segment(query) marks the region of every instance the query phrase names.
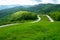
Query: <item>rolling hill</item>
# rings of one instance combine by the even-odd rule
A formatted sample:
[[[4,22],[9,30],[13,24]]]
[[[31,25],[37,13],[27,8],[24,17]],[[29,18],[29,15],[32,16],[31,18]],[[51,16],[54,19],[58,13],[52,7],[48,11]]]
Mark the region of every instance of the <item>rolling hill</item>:
[[[60,9],[60,5],[56,4],[58,5],[54,4],[37,4],[39,5],[29,6],[31,7],[27,6],[17,6],[15,7],[2,10],[0,10],[0,18],[5,17],[7,15],[9,15],[18,11],[27,11],[40,13],[45,13],[46,15],[47,12],[56,11],[60,11],[59,7]]]
[[[12,8],[17,6],[21,6],[19,5],[0,5],[0,10],[2,10]]]
[[[3,20],[1,19],[6,20],[5,18],[9,16],[14,13],[18,12],[19,11],[23,11],[34,12],[35,13],[36,11],[37,15],[39,13],[40,14],[44,13],[45,14],[50,14],[48,13],[52,12],[58,11],[56,12],[60,11],[60,5],[58,4],[37,4],[39,5],[29,6],[17,6],[15,7],[2,10],[0,10],[0,19]],[[52,16],[51,17],[54,19]],[[52,14],[54,13],[50,13]],[[60,16],[59,17],[60,19]],[[0,20],[0,22],[1,22],[1,21]]]
[[[1,25],[5,27],[2,27],[0,26],[0,40],[60,40],[60,5],[57,4],[39,4],[39,5],[34,5],[34,6],[26,7],[26,6],[17,6],[12,8],[4,9],[4,10],[0,10],[0,25]],[[39,14],[39,17],[41,17],[41,21],[38,22],[35,22],[35,23],[31,23],[31,20],[33,20],[32,22],[37,19],[37,14]],[[46,14],[52,17],[51,18],[53,18],[55,21],[54,22],[50,22],[50,21],[47,16],[45,16]],[[8,25],[8,24],[14,24],[14,25]],[[14,24],[14,23],[17,23],[17,24]],[[6,23],[8,26],[6,26]],[[44,13],[43,15],[42,13]],[[25,23],[24,21],[26,21]],[[41,14],[40,13],[41,13]],[[4,26],[5,25],[5,26]]]
[[[21,10],[22,12],[22,8],[23,9],[25,8],[21,6],[17,6],[15,7],[2,10],[0,10],[0,18],[2,18],[6,16],[16,12]]]
[[[14,13],[13,13],[6,16],[0,20],[0,25],[7,24],[16,23],[20,23],[25,21],[32,20],[32,21],[37,19],[37,14],[33,12],[25,11],[19,11]]]

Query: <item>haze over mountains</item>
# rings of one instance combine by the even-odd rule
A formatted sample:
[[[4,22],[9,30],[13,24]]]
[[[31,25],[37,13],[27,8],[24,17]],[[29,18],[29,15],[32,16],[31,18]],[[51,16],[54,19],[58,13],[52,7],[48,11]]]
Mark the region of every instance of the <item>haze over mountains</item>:
[[[19,5],[0,5],[0,10],[11,8],[18,6],[21,6]]]
[[[15,5],[0,5],[0,10],[11,8],[18,6],[29,7],[33,6],[31,5],[21,5],[17,4]]]

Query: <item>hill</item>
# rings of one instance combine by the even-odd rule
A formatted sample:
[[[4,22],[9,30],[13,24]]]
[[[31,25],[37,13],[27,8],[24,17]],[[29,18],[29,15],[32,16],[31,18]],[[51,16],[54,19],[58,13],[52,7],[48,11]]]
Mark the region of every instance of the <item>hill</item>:
[[[9,15],[18,11],[27,11],[34,12],[38,12],[46,9],[51,8],[49,7],[54,5],[51,4],[41,4],[37,5],[28,7],[24,6],[17,6],[12,8],[1,10],[0,11],[0,18],[5,17],[3,16]],[[45,11],[43,11],[43,12],[44,12]]]
[[[17,4],[15,5],[0,5],[0,10],[9,9],[9,8],[13,8],[17,6],[21,6]]]
[[[60,5],[56,4],[38,4],[40,5],[30,6],[32,7],[28,7],[24,6],[26,7],[22,6],[17,6],[13,8],[6,9],[2,10],[0,10],[0,25],[3,25],[1,26],[0,27],[0,40],[60,40]],[[32,22],[37,19],[37,14],[39,14],[40,16],[38,17],[41,17],[41,21],[33,23]],[[55,21],[54,22],[50,22],[49,18],[46,16],[46,14],[50,16],[51,16],[51,19],[52,17]],[[43,12],[45,14],[42,14]],[[8,25],[11,24],[13,25]],[[17,23],[17,24],[16,25],[16,23]],[[6,26],[6,24],[7,24],[7,25]],[[2,26],[3,26],[3,27],[2,28]],[[41,14],[40,14],[40,13],[41,13]]]
[[[24,7],[20,6],[15,6],[17,7],[7,9],[1,10],[0,11],[0,18],[2,18],[6,16],[16,12],[21,10],[21,12],[23,8],[24,10]]]
[[[29,6],[17,6],[12,8],[1,10],[0,11],[0,19],[4,19],[5,17],[10,15],[16,12],[20,11],[24,11],[35,12],[38,14],[38,13],[41,14],[49,14],[51,12],[60,11],[60,5],[58,4],[37,4],[39,5]]]
[[[13,13],[6,16],[0,20],[0,25],[5,24],[18,23],[24,22],[26,19],[26,21],[31,20],[36,20],[37,18],[37,14],[32,12],[24,11],[20,11]]]
[[[47,9],[43,10],[45,13],[53,12],[57,11],[60,12],[60,5],[59,4],[57,5],[52,6]]]
[[[54,5],[52,4],[38,4],[40,5],[35,5],[29,8],[28,7],[29,11],[35,12],[38,12],[49,8],[50,7]]]
[[[47,22],[40,22],[36,23],[32,24],[34,23],[26,23],[18,24],[10,26],[4,27],[5,28],[0,28],[0,39],[3,40],[60,40],[60,22],[53,22],[55,23]]]

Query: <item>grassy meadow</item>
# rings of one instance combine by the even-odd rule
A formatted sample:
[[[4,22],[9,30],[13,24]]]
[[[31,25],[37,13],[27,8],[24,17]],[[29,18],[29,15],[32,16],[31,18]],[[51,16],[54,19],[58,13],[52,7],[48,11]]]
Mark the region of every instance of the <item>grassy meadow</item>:
[[[60,22],[53,22],[55,23],[47,22],[40,22],[36,23],[23,23],[10,26],[4,27],[5,28],[0,28],[0,40],[60,40]]]
[[[15,25],[4,27],[0,28],[0,40],[60,40],[60,22],[59,21],[51,22],[49,20],[46,16],[41,16],[40,14],[41,20],[42,21],[35,23],[29,23],[33,21],[25,21],[24,23],[20,23]]]
[[[0,40],[60,40],[60,5],[54,4],[55,5],[51,4],[40,4],[33,6],[29,7],[25,7],[27,8],[21,6],[17,6],[13,8],[1,10],[0,13]],[[48,19],[46,15],[48,15],[55,21],[53,22],[52,22]],[[31,23],[35,21],[40,18],[37,17],[38,14],[41,19],[40,21],[33,23]],[[8,24],[13,24],[15,25],[11,25],[5,26],[3,25],[7,25]],[[18,24],[14,24],[16,23],[18,23]],[[1,27],[2,24],[3,27]]]

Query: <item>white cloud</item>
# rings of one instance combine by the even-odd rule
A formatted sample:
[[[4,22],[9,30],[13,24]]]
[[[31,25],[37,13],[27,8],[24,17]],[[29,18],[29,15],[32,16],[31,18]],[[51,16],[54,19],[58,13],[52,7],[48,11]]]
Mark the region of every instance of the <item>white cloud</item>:
[[[39,2],[36,0],[0,0],[0,5],[8,5],[15,4],[26,5],[33,5],[37,4],[42,3],[46,4],[47,3],[59,4],[60,4],[60,0],[54,0],[56,1],[52,0],[41,0],[41,2]]]
[[[26,5],[34,5],[39,3],[33,0],[0,0],[0,5],[8,5],[15,4]]]
[[[57,4],[60,4],[60,0],[57,0]]]
[[[49,3],[56,4],[60,4],[60,0],[42,0],[42,2],[39,2],[44,4]]]
[[[39,3],[54,3],[54,1],[52,0],[41,0],[43,1]]]

